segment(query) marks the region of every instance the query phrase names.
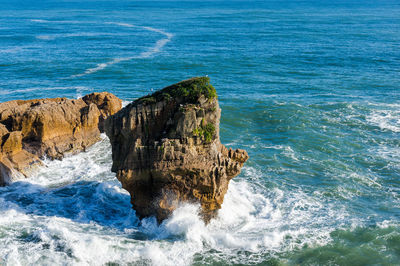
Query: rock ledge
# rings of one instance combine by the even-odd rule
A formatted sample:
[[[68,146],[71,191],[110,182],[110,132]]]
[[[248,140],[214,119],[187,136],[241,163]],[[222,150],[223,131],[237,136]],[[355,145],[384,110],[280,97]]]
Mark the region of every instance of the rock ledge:
[[[61,159],[67,153],[74,153],[82,151],[99,140],[102,123],[106,118],[120,110],[122,101],[110,93],[104,92],[89,94],[82,99],[72,100],[64,98],[26,100],[18,100],[0,103],[0,185],[4,185],[14,180],[28,175],[34,167],[41,164],[40,158]]]

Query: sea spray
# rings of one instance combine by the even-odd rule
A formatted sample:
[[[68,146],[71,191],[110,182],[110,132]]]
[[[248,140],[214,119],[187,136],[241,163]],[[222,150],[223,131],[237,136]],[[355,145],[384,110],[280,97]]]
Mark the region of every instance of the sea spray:
[[[214,1],[212,6],[200,1],[153,2],[145,1],[50,1],[45,2],[3,1],[0,11],[0,68],[2,72],[0,87],[0,101],[53,97],[75,98],[96,91],[108,91],[129,102],[148,94],[154,89],[195,75],[209,75],[219,90],[219,98],[222,110],[221,143],[247,149],[251,157],[241,175],[233,179],[218,217],[204,228],[196,221],[191,220],[200,231],[202,244],[186,241],[185,224],[181,231],[152,223],[146,232],[131,207],[129,196],[110,172],[91,169],[91,159],[110,153],[107,140],[75,157],[66,164],[55,162],[42,169],[42,174],[0,190],[0,264],[13,265],[41,264],[88,265],[108,263],[154,265],[251,264],[327,265],[378,264],[397,265],[400,260],[400,191],[399,116],[400,52],[399,5],[395,0],[358,2],[285,1],[260,1],[255,5],[245,1]],[[150,57],[124,61],[110,65],[102,70],[77,78],[66,78],[115,59],[138,56],[167,36],[144,29],[126,27],[103,23],[111,21],[148,26],[174,34],[172,40]],[[62,38],[63,34],[100,33],[104,36],[81,36]],[[60,34],[60,38],[41,40],[36,36]],[[193,207],[193,212],[183,208],[188,215],[196,215]],[[223,234],[217,238],[212,232]]]
[[[254,253],[266,250],[277,252],[283,248],[290,250],[305,243],[315,244],[327,242],[331,229],[328,220],[322,220],[309,214],[310,207],[322,208],[300,194],[285,198],[282,190],[276,189],[269,195],[244,180],[233,181],[217,218],[206,226],[199,216],[199,206],[186,204],[177,209],[171,217],[159,225],[153,217],[139,221],[131,207],[128,193],[124,191],[110,170],[111,162],[110,144],[106,136],[102,135],[102,141],[89,148],[88,152],[68,157],[61,161],[48,161],[33,177],[4,188],[0,188],[3,212],[7,218],[3,223],[3,232],[6,246],[1,248],[0,256],[11,257],[22,262],[33,259],[27,256],[29,252],[34,252],[38,255],[32,260],[39,263],[42,259],[56,263],[65,260],[68,264],[98,262],[138,262],[145,258],[153,264],[170,265],[176,264],[189,265],[197,253],[218,250],[228,257],[241,250]],[[314,222],[322,225],[321,230],[314,231]],[[245,175],[255,172],[250,168],[245,168]],[[16,230],[22,226],[22,231]]]

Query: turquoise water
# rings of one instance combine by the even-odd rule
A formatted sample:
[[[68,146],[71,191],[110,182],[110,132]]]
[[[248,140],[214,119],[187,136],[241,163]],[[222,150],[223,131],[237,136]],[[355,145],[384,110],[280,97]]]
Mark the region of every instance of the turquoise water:
[[[244,264],[277,265],[400,265],[400,4],[395,1],[236,1],[39,1],[0,1],[0,101],[62,96],[76,98],[94,91],[109,91],[128,102],[151,91],[193,76],[208,75],[217,90],[222,110],[221,139],[225,145],[247,149],[250,157],[241,174],[232,181],[218,218],[206,227],[196,215],[198,206],[184,205],[159,227],[152,218],[140,222],[130,208],[129,197],[110,171],[111,162],[110,147],[106,137],[87,152],[59,161],[49,162],[31,178],[0,189],[0,265],[53,265],[103,265],[108,263],[150,265],[221,265]]]

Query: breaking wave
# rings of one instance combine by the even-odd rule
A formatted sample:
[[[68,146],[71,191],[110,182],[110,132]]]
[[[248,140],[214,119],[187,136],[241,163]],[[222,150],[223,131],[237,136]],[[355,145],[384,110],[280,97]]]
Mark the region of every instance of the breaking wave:
[[[186,204],[177,209],[169,219],[158,225],[154,217],[139,221],[131,207],[129,194],[123,189],[114,174],[110,171],[112,162],[110,145],[107,137],[102,134],[102,140],[93,146],[86,152],[67,157],[62,161],[48,161],[30,178],[0,189],[0,209],[2,213],[0,220],[0,256],[9,263],[18,262],[22,264],[41,262],[72,265],[78,264],[85,265],[110,263],[142,263],[156,265],[187,265],[193,263],[198,253],[203,253],[207,256],[222,256],[221,259],[228,259],[242,252],[250,252],[255,258],[244,258],[240,261],[240,255],[237,262],[254,262],[261,260],[260,254],[271,254],[299,247],[306,243],[310,245],[327,243],[330,238],[329,233],[338,226],[331,222],[333,215],[338,222],[346,213],[342,210],[335,211],[330,207],[298,190],[289,193],[277,188],[271,189],[266,193],[264,189],[243,179],[233,180],[217,218],[207,225],[198,217],[198,206]],[[251,167],[245,167],[242,174],[246,177],[256,178],[262,173]]]

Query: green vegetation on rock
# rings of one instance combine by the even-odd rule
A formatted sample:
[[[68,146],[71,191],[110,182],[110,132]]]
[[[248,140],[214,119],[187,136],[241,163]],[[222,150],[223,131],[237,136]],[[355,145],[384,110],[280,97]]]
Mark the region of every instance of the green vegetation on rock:
[[[199,128],[196,127],[193,131],[193,135],[199,137],[203,137],[205,141],[209,143],[210,142],[212,141],[212,138],[215,132],[215,127],[213,124],[209,123],[208,124],[204,126],[200,126]]]
[[[203,129],[203,135],[206,141],[207,142],[211,142],[213,136],[215,131],[215,126],[212,124],[207,124]]]
[[[151,103],[156,103],[156,99],[154,97],[148,96],[149,97],[144,97],[140,99],[142,103],[150,104]]]
[[[201,95],[203,95],[209,100],[216,98],[217,94],[215,89],[210,83],[209,77],[195,77],[175,84],[167,87],[150,95],[144,96],[137,101],[147,104],[154,103],[158,101],[166,100],[168,101],[172,98],[183,98],[189,103],[196,103]]]

